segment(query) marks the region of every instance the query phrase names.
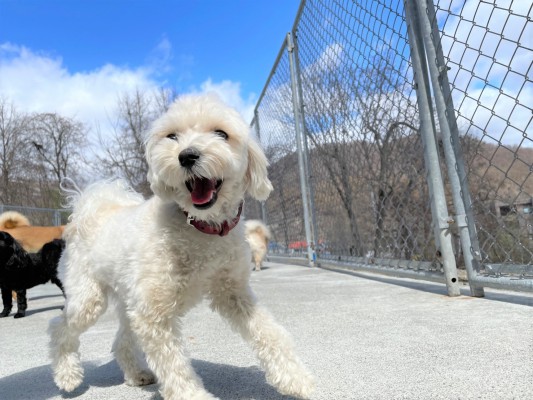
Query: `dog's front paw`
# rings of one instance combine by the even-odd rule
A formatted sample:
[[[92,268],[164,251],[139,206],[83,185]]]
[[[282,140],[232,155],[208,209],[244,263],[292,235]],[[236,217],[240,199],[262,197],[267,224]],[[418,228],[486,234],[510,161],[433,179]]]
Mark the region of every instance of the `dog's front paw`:
[[[142,386],[152,384],[156,382],[157,380],[155,376],[151,371],[148,371],[144,370],[146,371],[141,371],[136,375],[132,377],[126,377],[125,382],[127,385],[132,386]]]
[[[14,318],[21,318],[25,317],[25,311],[21,311],[17,312],[14,316]]]
[[[54,381],[59,389],[70,392],[77,388],[83,382],[83,369],[80,365],[78,354],[72,353],[62,358],[54,367]]]
[[[281,394],[296,397],[303,399],[309,399],[315,387],[315,382],[313,376],[301,365],[296,365],[295,363],[289,371],[278,371],[278,373],[267,375],[267,381],[275,387]]]

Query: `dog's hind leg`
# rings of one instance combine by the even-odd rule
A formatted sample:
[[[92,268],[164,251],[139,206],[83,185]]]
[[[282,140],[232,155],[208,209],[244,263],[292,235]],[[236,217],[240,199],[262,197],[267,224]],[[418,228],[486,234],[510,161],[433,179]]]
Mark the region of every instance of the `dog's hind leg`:
[[[12,292],[10,288],[6,286],[2,285],[0,287],[2,298],[3,306],[3,310],[0,314],[0,318],[2,318],[6,317],[10,314],[12,307]]]
[[[27,303],[26,290],[18,290],[16,291],[17,295],[17,312],[14,317],[15,318],[21,318],[25,316],[26,311],[27,307]]]
[[[291,338],[284,328],[277,324],[269,313],[257,305],[250,287],[235,283],[233,288],[228,287],[229,280],[225,279],[226,286],[222,285],[213,285],[221,289],[211,291],[212,301],[210,306],[228,320],[233,329],[240,333],[243,338],[251,344],[260,362],[261,366],[266,372],[267,381],[276,388],[280,393],[301,398],[308,398],[314,388],[314,379],[294,352]]]
[[[103,288],[96,282],[84,276],[78,278],[75,285],[67,286],[67,295],[64,309],[61,316],[50,321],[49,331],[51,338],[51,352],[54,381],[59,388],[69,392],[73,390],[80,385],[83,379],[83,369],[80,362],[79,350],[79,336],[97,321],[98,317],[106,310],[107,300]]]
[[[131,329],[130,323],[122,305],[117,305],[117,310],[120,322],[120,326],[113,345],[113,349],[116,359],[124,374],[126,384],[132,386],[141,386],[154,383],[156,379],[153,373],[149,370],[137,340]]]
[[[176,320],[176,295],[169,295],[171,291],[159,286],[149,291],[159,294],[136,304],[136,310],[130,314],[131,318],[131,326],[145,354],[148,364],[157,377],[161,386],[160,393],[165,400],[180,400],[184,399],[205,400],[212,400],[217,399],[204,389],[201,379],[196,374],[184,352],[184,345],[181,336],[180,322]]]

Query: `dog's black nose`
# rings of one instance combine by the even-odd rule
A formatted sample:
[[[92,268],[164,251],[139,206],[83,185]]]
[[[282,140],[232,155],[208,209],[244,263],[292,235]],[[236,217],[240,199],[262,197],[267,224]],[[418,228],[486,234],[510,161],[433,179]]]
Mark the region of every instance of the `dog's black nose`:
[[[186,168],[191,168],[200,157],[200,153],[197,149],[193,148],[188,148],[180,152],[180,153],[178,157],[181,165],[182,166]]]

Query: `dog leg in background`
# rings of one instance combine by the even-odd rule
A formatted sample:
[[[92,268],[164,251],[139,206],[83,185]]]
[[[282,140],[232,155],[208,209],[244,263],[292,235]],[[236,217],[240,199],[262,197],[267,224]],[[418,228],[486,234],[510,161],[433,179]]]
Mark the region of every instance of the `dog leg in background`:
[[[144,355],[132,330],[123,305],[116,305],[121,308],[118,313],[120,323],[120,327],[117,333],[113,347],[113,351],[120,367],[124,373],[125,383],[131,386],[139,386],[148,385],[156,382],[155,376],[149,369],[144,358]]]
[[[64,288],[61,281],[56,277],[53,277],[51,280],[51,282],[57,286],[62,291],[63,297],[66,297],[65,294]]]
[[[26,290],[18,290],[16,291],[17,295],[17,312],[14,317],[15,318],[21,318],[25,316],[26,311],[27,307],[27,303]]]
[[[255,265],[255,271],[261,271],[262,261],[264,255],[259,253],[260,252],[254,252],[253,256]]]
[[[51,352],[54,381],[59,388],[69,392],[77,388],[83,380],[83,368],[80,363],[79,348],[79,336],[97,321],[98,317],[106,310],[107,300],[101,287],[95,282],[88,279],[80,279],[69,293],[62,315],[51,320],[49,330],[51,337]]]
[[[291,338],[284,328],[277,324],[269,313],[257,304],[254,296],[250,287],[239,288],[235,287],[229,291],[227,286],[228,280],[224,279],[224,284],[217,285],[220,289],[211,292],[212,298],[211,308],[218,312],[228,320],[233,329],[240,333],[243,338],[251,344],[260,362],[261,366],[266,372],[266,380],[282,394],[303,398],[308,398],[314,388],[314,381],[312,376],[294,352]]]
[[[0,314],[0,318],[2,318],[7,317],[10,313],[12,309],[12,293],[11,289],[7,287],[2,285],[0,287],[2,298],[3,306],[3,310]]]

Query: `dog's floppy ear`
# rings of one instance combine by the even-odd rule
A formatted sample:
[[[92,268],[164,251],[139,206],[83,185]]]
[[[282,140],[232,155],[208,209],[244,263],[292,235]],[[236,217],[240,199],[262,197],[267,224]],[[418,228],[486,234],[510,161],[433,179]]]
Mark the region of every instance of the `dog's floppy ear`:
[[[153,171],[151,167],[149,167],[147,180],[150,184],[150,188],[154,194],[164,200],[172,200],[172,190],[165,185],[161,181]]]
[[[59,259],[64,248],[64,242],[57,239],[45,244],[41,250],[41,255],[43,263],[48,264],[46,265],[52,266],[56,265]]]
[[[245,177],[248,193],[257,200],[266,200],[273,188],[271,183],[267,175],[268,162],[265,155],[259,145],[250,137],[248,145],[248,165]]]
[[[14,253],[14,250],[12,246],[4,246],[0,241],[0,262],[7,265],[9,260],[13,257]]]
[[[147,162],[148,166],[147,179],[150,184],[150,188],[154,194],[165,200],[170,200],[172,197],[172,191],[165,186],[157,176],[154,172],[152,166],[153,161],[152,156],[152,151],[155,143],[151,134],[148,134],[145,143],[145,155]]]

